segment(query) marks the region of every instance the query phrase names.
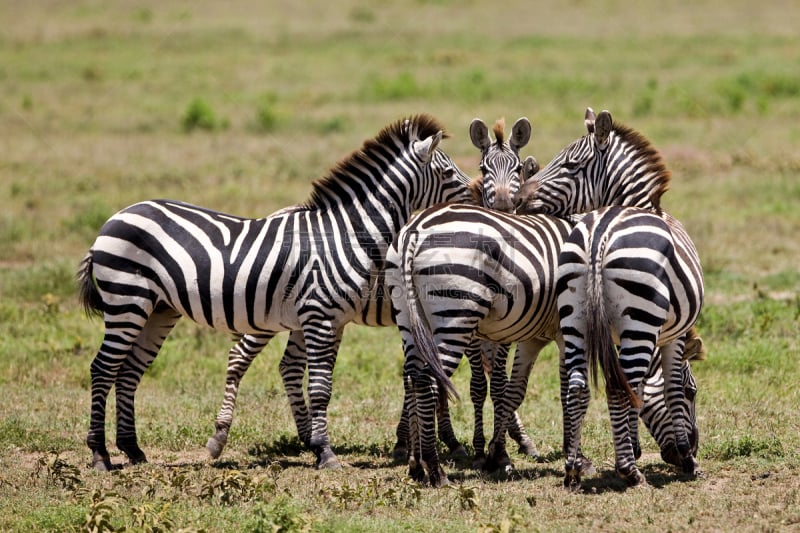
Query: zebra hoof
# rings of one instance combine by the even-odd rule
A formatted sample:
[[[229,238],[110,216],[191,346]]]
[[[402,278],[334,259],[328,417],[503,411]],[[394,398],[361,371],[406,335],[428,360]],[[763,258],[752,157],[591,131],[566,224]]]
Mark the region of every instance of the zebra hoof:
[[[437,468],[431,471],[429,481],[430,485],[435,488],[441,488],[450,484],[448,477],[440,465]]]
[[[628,473],[623,473],[618,471],[618,473],[625,481],[629,487],[642,487],[647,486],[647,482],[645,477],[638,469],[634,467],[632,471]]]
[[[698,462],[692,455],[683,459],[682,464],[682,469],[684,473],[695,478],[698,474],[703,475],[701,470]]]
[[[473,461],[472,465],[473,469],[478,470],[485,470],[487,460],[486,456],[481,454],[476,456]]]
[[[459,445],[450,451],[450,457],[454,459],[463,459],[468,457],[468,454],[464,446],[459,444]]]
[[[333,470],[340,469],[342,465],[336,456],[328,446],[320,452],[317,459],[316,468],[319,470],[323,470],[328,469]]]
[[[138,445],[135,439],[131,440],[123,439],[118,439],[117,446],[129,459],[132,465],[147,463],[146,457],[144,453]]]
[[[206,444],[206,448],[209,454],[212,459],[218,459],[221,455],[227,441],[227,434],[222,432],[218,432],[213,436],[209,438]]]
[[[392,452],[392,458],[393,462],[398,463],[404,463],[408,460],[409,456],[408,449],[404,446],[397,444],[394,448]]]
[[[532,441],[527,441],[519,444],[518,452],[523,455],[527,456],[535,460],[539,460],[540,456],[535,445]]]
[[[423,483],[425,477],[425,473],[424,469],[421,464],[415,462],[414,464],[409,464],[409,477],[414,481],[419,483]]]
[[[90,467],[97,471],[104,472],[120,469],[121,467],[112,464],[108,455],[100,454],[94,451],[93,455],[93,459]]]

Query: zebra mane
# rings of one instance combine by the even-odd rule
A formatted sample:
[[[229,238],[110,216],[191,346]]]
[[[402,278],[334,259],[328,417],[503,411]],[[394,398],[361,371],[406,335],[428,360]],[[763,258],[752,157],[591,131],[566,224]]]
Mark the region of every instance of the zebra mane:
[[[364,141],[362,147],[341,160],[330,169],[328,174],[312,183],[312,191],[308,200],[304,203],[302,207],[310,208],[324,204],[324,198],[330,198],[332,189],[338,189],[337,184],[365,181],[364,168],[374,167],[376,161],[386,160],[386,150],[395,151],[398,141],[407,148],[413,141],[425,139],[442,130],[444,139],[449,137],[443,125],[430,115],[426,114],[419,114],[398,120],[385,127],[377,134],[375,138]]]
[[[621,142],[630,146],[646,164],[647,169],[653,176],[652,180],[650,184],[651,189],[649,198],[658,213],[661,210],[660,203],[661,196],[668,190],[671,179],[671,174],[666,166],[660,153],[644,135],[637,131],[623,124],[614,122],[613,126],[613,130]]]
[[[499,118],[495,123],[493,127],[493,132],[496,139],[496,143],[498,147],[502,146],[504,139],[504,132],[505,122],[504,118]]]
[[[483,176],[478,176],[480,177],[475,178],[469,183],[468,188],[470,199],[464,202],[470,205],[483,206],[484,201],[483,198]]]

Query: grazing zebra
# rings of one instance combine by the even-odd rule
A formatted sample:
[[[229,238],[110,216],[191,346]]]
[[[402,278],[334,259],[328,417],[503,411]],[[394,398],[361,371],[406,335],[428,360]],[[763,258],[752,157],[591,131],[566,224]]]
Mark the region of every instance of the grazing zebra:
[[[522,117],[515,122],[509,142],[504,142],[504,119],[498,120],[493,127],[495,142],[490,139],[488,129],[483,121],[477,118],[470,124],[470,137],[475,147],[482,151],[479,166],[482,176],[470,184],[473,205],[481,205],[487,208],[507,212],[513,210],[515,197],[520,187],[522,174],[533,175],[538,169],[538,164],[532,156],[521,162],[518,151],[530,141],[531,127],[528,118]],[[501,345],[475,338],[464,351],[471,369],[470,394],[474,409],[475,423],[472,443],[475,454],[474,467],[481,468],[485,463],[485,437],[483,431],[483,409],[487,393],[486,371],[491,371],[495,357],[499,357],[498,361],[506,362],[509,344]],[[508,428],[509,434],[519,445],[520,453],[538,458],[538,452],[533,442],[527,434],[519,416],[514,412]],[[460,454],[464,453],[453,433],[448,410],[443,403],[438,410],[439,434],[453,453]],[[397,433],[397,441],[392,454],[396,461],[408,459],[408,395],[406,400]],[[494,397],[497,389],[496,385],[491,389]]]
[[[502,401],[495,401],[495,428],[489,460],[498,465],[506,459],[503,439],[509,414],[518,408],[524,396],[530,371],[541,348],[555,338],[563,355],[563,344],[560,340],[555,295],[557,259],[562,242],[573,226],[569,221],[547,216],[513,216],[464,205],[431,207],[416,217],[403,229],[387,255],[387,282],[391,288],[406,357],[404,383],[410,403],[411,433],[410,476],[421,482],[427,472],[432,486],[447,484],[447,477],[439,464],[435,446],[433,411],[461,356],[474,335],[500,342],[519,342],[513,365],[510,385],[505,391],[505,361],[495,360],[495,370],[492,374],[492,394],[497,389]],[[666,447],[670,432],[657,429],[672,419],[662,411],[663,397],[654,385],[646,398],[648,425],[659,443]]]
[[[230,356],[226,399],[231,391],[231,374],[241,376],[251,360],[277,332],[291,330],[290,346],[281,363],[283,371],[293,363],[286,360],[296,352],[305,354],[300,366],[308,365],[309,431],[301,436],[315,454],[318,468],[340,465],[330,447],[326,414],[331,392],[331,375],[345,323],[378,321],[389,313],[389,299],[371,292],[382,285],[383,260],[392,240],[414,211],[436,203],[467,199],[469,179],[438,146],[444,135],[443,127],[429,115],[417,115],[391,124],[332,169],[327,176],[315,182],[309,201],[260,219],[245,219],[174,201],[157,200],[138,203],[117,213],[105,224],[79,269],[80,297],[87,311],[104,315],[105,337],[91,366],[92,392],[91,420],[87,439],[96,469],[105,470],[112,468],[105,441],[105,406],[111,386],[116,386],[117,415],[117,445],[134,464],[147,461],[137,442],[133,399],[140,379],[181,315],[222,331],[245,334]]]
[[[684,424],[686,413],[678,407],[683,394],[680,368],[686,335],[697,319],[703,302],[702,271],[695,247],[680,223],[660,209],[661,195],[666,191],[671,177],[658,151],[638,132],[613,122],[607,110],[597,116],[589,108],[584,116],[588,134],[570,144],[521,188],[518,206],[528,212],[565,215],[593,210],[580,220],[565,243],[558,263],[558,308],[566,350],[564,376],[568,390],[564,416],[567,438],[565,487],[579,487],[582,460],[579,455],[581,423],[589,401],[588,373],[596,380],[597,363],[601,366],[605,379],[616,454],[616,470],[631,486],[647,483],[636,466],[628,421],[636,417],[642,400],[634,393],[646,372],[657,346],[661,348],[663,373],[667,376],[666,401],[672,416],[678,453],[685,473],[695,476],[700,471]],[[619,345],[619,357],[613,344]]]
[[[661,457],[665,462],[681,468],[683,462],[678,451],[672,424],[672,418],[666,405],[661,358],[661,350],[657,349],[651,361],[644,381],[639,392],[643,405],[639,413],[643,422],[660,446]],[[687,431],[692,448],[692,454],[696,456],[699,442],[699,433],[696,422],[695,401],[697,385],[689,362],[693,360],[704,360],[706,355],[704,345],[695,328],[691,328],[687,335],[681,368],[683,391],[687,401],[680,404],[682,408],[687,410],[685,417]],[[634,456],[638,459],[641,454],[638,436],[638,424],[631,424],[631,440],[634,447]]]

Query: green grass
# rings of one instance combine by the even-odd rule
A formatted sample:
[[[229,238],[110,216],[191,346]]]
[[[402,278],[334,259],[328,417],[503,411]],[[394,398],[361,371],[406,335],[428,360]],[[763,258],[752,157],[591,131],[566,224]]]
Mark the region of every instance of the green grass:
[[[800,429],[797,424],[800,300],[798,187],[800,95],[796,14],[779,3],[716,2],[513,2],[489,8],[479,2],[421,1],[364,7],[352,2],[247,2],[220,5],[5,2],[0,7],[0,121],[0,447],[0,531],[102,529],[164,530],[339,531],[446,531],[790,529],[800,523]],[[446,124],[452,136],[443,145],[467,173],[477,174],[478,154],[467,137],[469,121],[529,116],[534,133],[527,151],[543,163],[580,134],[586,105],[605,110],[646,134],[661,150],[674,177],[663,205],[683,222],[698,246],[706,278],[707,300],[699,325],[709,350],[709,359],[694,366],[699,386],[700,461],[708,477],[690,482],[661,463],[653,440],[646,439],[642,468],[652,487],[628,492],[612,473],[613,449],[602,395],[594,394],[584,430],[584,449],[600,468],[581,495],[562,491],[561,421],[555,349],[548,346],[534,369],[521,414],[545,460],[537,463],[515,455],[517,477],[497,480],[451,460],[446,467],[455,486],[436,491],[408,482],[405,467],[389,461],[402,393],[402,355],[397,331],[348,326],[337,364],[329,416],[333,448],[350,466],[338,472],[316,472],[312,454],[299,445],[277,368],[287,336],[281,335],[257,358],[242,385],[229,443],[220,461],[208,462],[203,448],[222,397],[228,337],[188,323],[179,324],[143,380],[137,396],[138,436],[152,463],[103,475],[88,469],[89,364],[102,338],[102,324],[84,318],[75,298],[74,272],[101,225],[114,212],[143,198],[174,198],[245,216],[261,216],[306,199],[312,181],[392,120],[427,111]],[[457,433],[467,441],[472,429],[472,406],[464,400],[451,408]],[[455,383],[466,399],[468,371],[459,371]],[[113,437],[115,408],[110,402],[107,432]]]

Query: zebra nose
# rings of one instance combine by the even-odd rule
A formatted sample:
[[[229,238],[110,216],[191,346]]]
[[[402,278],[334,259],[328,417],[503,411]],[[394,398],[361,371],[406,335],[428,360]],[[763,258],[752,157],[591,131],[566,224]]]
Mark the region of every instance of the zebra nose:
[[[510,195],[506,194],[498,194],[495,200],[493,208],[495,210],[507,213],[513,212],[515,207]]]

